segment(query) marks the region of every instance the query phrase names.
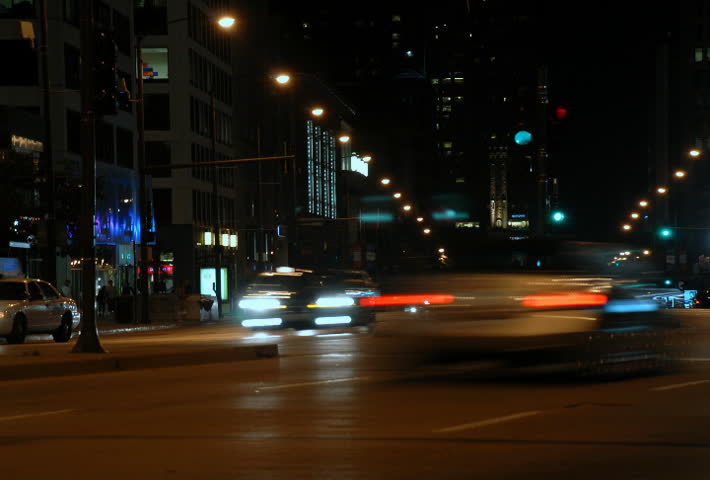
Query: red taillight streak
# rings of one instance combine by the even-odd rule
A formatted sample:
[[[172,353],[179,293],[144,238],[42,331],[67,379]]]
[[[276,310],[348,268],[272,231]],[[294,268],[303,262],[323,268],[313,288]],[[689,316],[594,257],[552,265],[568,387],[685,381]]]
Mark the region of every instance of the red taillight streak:
[[[577,293],[573,294],[534,295],[524,297],[521,304],[526,307],[537,308],[566,307],[589,306],[600,306],[606,304],[608,299],[606,295],[589,293]]]
[[[429,295],[423,294],[418,294],[414,295],[390,295],[375,297],[367,297],[360,299],[360,306],[367,306],[376,307],[387,306],[425,304],[441,304],[452,303],[454,300],[454,296],[447,294],[433,294]]]

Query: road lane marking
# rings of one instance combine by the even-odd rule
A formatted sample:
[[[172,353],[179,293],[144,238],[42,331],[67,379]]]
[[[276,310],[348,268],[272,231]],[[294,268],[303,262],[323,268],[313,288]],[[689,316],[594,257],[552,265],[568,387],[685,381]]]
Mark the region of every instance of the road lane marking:
[[[544,315],[540,314],[536,314],[532,317],[543,318],[549,318],[572,319],[577,319],[591,321],[597,321],[598,319],[597,317],[581,316],[559,315],[553,314],[548,314]]]
[[[663,391],[682,388],[701,384],[710,383],[710,380],[698,380],[700,381],[695,381],[669,385],[657,387],[650,389],[650,391]]]
[[[537,415],[541,413],[541,411],[528,411],[501,417],[498,417],[480,421],[453,426],[435,430],[432,433],[446,433],[465,430],[478,428],[491,425],[507,422]]]
[[[369,380],[370,377],[349,377],[347,378],[343,378],[319,381],[298,383],[263,387],[255,390],[257,393],[261,391],[280,390],[285,389],[302,387],[307,386],[324,385],[347,382],[364,381]]]
[[[63,409],[65,410],[50,411],[19,415],[4,417],[0,417],[0,421],[9,421],[37,417],[52,415],[56,415],[71,412],[75,409]]]

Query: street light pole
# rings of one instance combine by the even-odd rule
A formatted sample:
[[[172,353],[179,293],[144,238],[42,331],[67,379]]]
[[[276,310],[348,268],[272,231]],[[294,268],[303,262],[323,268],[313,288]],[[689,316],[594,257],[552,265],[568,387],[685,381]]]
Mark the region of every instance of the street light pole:
[[[54,166],[50,110],[51,106],[51,88],[49,76],[48,47],[48,23],[47,0],[41,0],[40,4],[41,22],[41,49],[42,85],[44,90],[43,101],[45,136],[43,156],[44,160],[45,176],[47,180],[47,202],[48,206],[47,225],[47,241],[46,270],[47,280],[57,286],[57,257],[56,206],[55,171]]]
[[[138,68],[137,99],[137,111],[136,117],[138,134],[137,143],[137,160],[139,183],[137,198],[140,211],[140,259],[139,263],[140,269],[139,281],[140,301],[140,313],[139,318],[141,323],[150,323],[149,314],[148,249],[147,243],[148,239],[147,233],[149,226],[148,196],[146,191],[145,170],[146,166],[145,157],[145,112],[142,44],[142,35],[137,35],[136,40],[136,55]],[[138,291],[135,296],[138,298]]]
[[[216,163],[216,133],[215,129],[216,125],[215,92],[214,78],[211,79],[210,94],[211,150],[212,174],[212,180],[213,212],[215,212],[215,227],[216,231],[215,246],[215,291],[217,303],[218,319],[222,320],[223,316],[222,309],[221,293],[222,287],[221,277],[222,261],[221,225],[221,203],[218,198],[218,168]]]
[[[95,307],[96,266],[95,239],[96,178],[94,85],[93,72],[95,56],[94,37],[94,0],[81,0],[80,40],[81,56],[81,121],[82,181],[80,237],[82,249],[82,313],[80,334],[72,352],[77,353],[106,353],[100,341],[96,324]]]

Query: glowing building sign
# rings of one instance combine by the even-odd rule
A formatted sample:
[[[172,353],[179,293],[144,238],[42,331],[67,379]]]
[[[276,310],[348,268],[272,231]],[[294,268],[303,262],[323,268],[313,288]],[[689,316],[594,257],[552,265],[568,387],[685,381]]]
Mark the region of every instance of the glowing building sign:
[[[366,177],[368,176],[368,164],[355,153],[352,152],[350,162],[350,170],[361,174]]]

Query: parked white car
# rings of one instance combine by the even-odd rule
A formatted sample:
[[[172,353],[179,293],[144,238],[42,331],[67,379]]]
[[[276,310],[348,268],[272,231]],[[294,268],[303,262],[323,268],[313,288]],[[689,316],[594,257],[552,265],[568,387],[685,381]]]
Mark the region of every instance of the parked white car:
[[[51,334],[56,342],[67,342],[71,337],[73,329],[78,326],[80,319],[80,313],[77,302],[70,298],[63,296],[61,292],[48,282],[37,279],[15,278],[0,278],[0,337],[5,337],[9,344],[22,344],[27,334],[44,333]]]

